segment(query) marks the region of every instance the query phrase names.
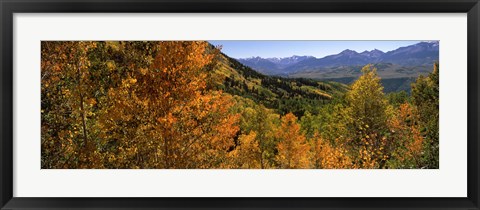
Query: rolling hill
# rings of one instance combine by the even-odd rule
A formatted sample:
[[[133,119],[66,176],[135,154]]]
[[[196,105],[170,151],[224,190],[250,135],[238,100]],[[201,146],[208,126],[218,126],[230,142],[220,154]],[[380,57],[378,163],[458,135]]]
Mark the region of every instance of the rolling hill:
[[[244,97],[252,100],[269,108],[277,110],[280,114],[284,114],[288,112],[292,112],[299,117],[306,111],[314,113],[317,108],[322,104],[327,103],[336,95],[343,94],[348,90],[348,86],[334,81],[319,81],[303,78],[287,78],[275,76],[270,76],[262,74],[256,71],[234,59],[229,57],[223,53],[218,58],[217,64],[213,70],[213,77],[216,78],[216,87],[230,94]]]

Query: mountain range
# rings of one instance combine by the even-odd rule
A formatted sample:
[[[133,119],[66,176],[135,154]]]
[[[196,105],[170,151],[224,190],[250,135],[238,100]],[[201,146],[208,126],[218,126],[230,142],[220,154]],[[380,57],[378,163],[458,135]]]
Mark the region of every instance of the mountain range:
[[[290,78],[275,76],[271,76],[260,73],[242,64],[238,61],[222,53],[221,53],[213,70],[212,77],[213,86],[225,92],[235,96],[237,99],[246,103],[251,100],[268,108],[274,109],[283,114],[290,112],[300,116],[306,111],[312,112],[318,107],[332,99],[337,95],[342,95],[348,90],[348,86],[342,83],[331,81],[317,81],[312,79],[300,78]]]
[[[361,68],[367,64],[373,64],[377,67],[379,76],[383,79],[396,78],[411,78],[426,74],[430,72],[434,62],[438,62],[439,58],[439,41],[430,41],[428,42],[421,42],[386,52],[376,49],[369,51],[357,52],[353,50],[347,49],[337,54],[318,58],[311,56],[300,56],[296,55],[284,58],[266,58],[256,57],[237,59],[241,63],[261,73],[268,75],[273,75],[286,77],[324,79],[355,78],[361,75]]]
[[[278,75],[287,74],[287,68],[295,65],[304,61],[313,60],[317,58],[310,56],[300,56],[294,55],[294,56],[282,58],[270,58],[254,57],[242,59],[238,59],[239,62],[256,70],[261,73],[269,75]]]

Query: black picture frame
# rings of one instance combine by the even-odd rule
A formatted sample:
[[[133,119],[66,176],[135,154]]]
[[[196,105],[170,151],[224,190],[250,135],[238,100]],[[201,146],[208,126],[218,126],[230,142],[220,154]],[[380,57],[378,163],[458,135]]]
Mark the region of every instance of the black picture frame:
[[[478,125],[479,113],[479,54],[479,20],[480,6],[477,0],[336,0],[233,0],[227,1],[215,0],[101,0],[69,1],[65,0],[0,0],[1,14],[1,54],[0,58],[1,70],[0,99],[1,103],[0,154],[1,161],[0,170],[0,209],[162,209],[313,209],[450,209],[479,209],[479,155],[480,151],[478,140],[480,130]],[[257,13],[261,12],[272,13],[284,12],[307,13],[467,13],[468,23],[468,158],[468,196],[464,198],[313,198],[127,198],[38,198],[13,197],[13,120],[13,111],[16,107],[13,103],[13,17],[14,13],[158,13],[200,13],[204,12],[219,13]]]

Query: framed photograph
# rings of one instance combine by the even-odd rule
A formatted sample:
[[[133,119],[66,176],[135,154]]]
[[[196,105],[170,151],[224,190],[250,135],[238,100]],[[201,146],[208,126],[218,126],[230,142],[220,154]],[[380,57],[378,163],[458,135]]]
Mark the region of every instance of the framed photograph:
[[[1,1],[2,20],[1,29],[1,84],[0,209],[271,209],[279,208],[294,209],[479,209],[478,139],[479,41],[479,0],[385,1],[273,1],[269,0],[243,1],[192,0],[178,1],[157,0],[137,2],[128,0],[96,1]]]

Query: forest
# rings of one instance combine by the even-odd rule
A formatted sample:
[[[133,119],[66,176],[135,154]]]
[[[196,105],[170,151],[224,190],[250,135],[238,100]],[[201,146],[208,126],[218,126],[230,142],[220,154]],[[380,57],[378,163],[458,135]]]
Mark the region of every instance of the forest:
[[[222,53],[219,46],[213,46],[205,41],[41,41],[41,169],[439,169],[439,64],[432,65],[430,75],[417,77],[411,84],[411,92],[393,92],[386,94],[373,64],[364,66],[361,70],[361,76],[349,85],[331,81],[271,76],[261,74]]]

